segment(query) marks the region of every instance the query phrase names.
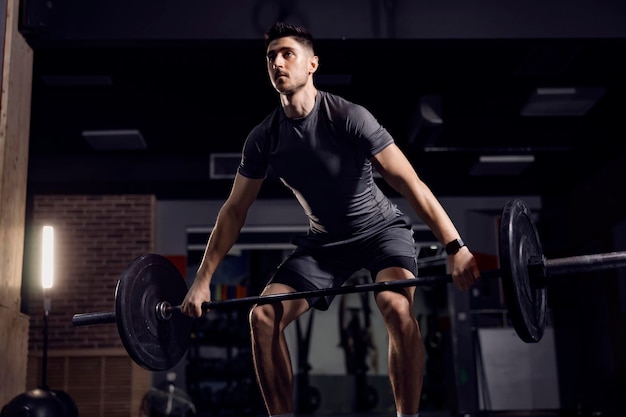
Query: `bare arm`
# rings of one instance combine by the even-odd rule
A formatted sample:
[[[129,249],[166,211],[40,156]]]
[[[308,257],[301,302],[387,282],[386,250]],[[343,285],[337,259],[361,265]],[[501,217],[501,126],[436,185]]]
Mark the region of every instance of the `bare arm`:
[[[250,179],[237,174],[229,196],[219,211],[215,224],[207,243],[201,263],[199,267],[193,284],[189,290],[182,304],[182,311],[187,314],[197,316],[202,314],[201,306],[203,302],[210,301],[210,283],[213,273],[235,243],[244,224],[250,207],[256,199],[263,181],[262,179]]]
[[[415,170],[403,153],[396,145],[392,144],[372,158],[373,165],[380,173],[388,184],[404,197],[418,216],[431,230],[442,245],[444,245],[461,236],[443,207],[427,185],[420,179]],[[466,289],[473,284],[480,274],[474,258],[468,248],[464,247],[456,255],[448,257],[448,262],[455,284],[461,289]]]

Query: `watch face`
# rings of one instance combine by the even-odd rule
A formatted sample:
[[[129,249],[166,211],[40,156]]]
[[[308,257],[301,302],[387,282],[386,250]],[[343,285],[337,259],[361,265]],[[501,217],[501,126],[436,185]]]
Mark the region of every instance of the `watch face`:
[[[452,255],[457,253],[460,249],[460,248],[464,246],[464,242],[460,239],[455,239],[447,244],[445,248],[447,254]]]

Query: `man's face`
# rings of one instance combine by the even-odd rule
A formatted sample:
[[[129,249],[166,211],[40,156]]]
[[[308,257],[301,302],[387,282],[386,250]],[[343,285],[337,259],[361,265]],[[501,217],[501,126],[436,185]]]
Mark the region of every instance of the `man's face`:
[[[310,76],[315,70],[317,66],[317,57],[313,53],[311,49],[304,46],[291,37],[282,37],[273,41],[268,45],[266,57],[268,73],[271,81],[275,89],[282,94],[293,94],[304,86],[307,82]]]

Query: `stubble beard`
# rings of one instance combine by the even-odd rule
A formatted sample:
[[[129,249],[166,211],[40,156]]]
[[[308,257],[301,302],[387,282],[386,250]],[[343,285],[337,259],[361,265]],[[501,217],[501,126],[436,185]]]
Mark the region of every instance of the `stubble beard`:
[[[295,84],[292,82],[274,81],[274,87],[279,94],[288,96],[292,96],[297,92],[303,89],[306,85],[306,81]]]

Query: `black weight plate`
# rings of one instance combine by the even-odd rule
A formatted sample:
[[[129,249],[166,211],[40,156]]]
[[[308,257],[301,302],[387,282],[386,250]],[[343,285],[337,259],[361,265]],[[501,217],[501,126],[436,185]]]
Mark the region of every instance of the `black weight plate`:
[[[156,308],[159,302],[164,301],[169,302],[171,306],[177,306],[181,304],[187,292],[187,285],[176,267],[164,257],[156,254],[148,254],[136,258],[127,268],[119,279],[115,294],[115,307],[116,321],[121,340],[129,355],[135,362],[144,368],[153,371],[164,371],[172,368],[183,358],[190,344],[191,334],[191,318],[174,311],[169,319],[158,318]]]
[[[528,267],[531,257],[543,255],[542,248],[530,211],[523,201],[515,199],[508,202],[503,209],[500,228],[500,246],[499,251],[503,290],[508,310],[516,332],[521,339],[528,343],[535,343],[540,341],[543,335],[545,327],[547,302],[547,291],[545,286],[533,285],[533,281],[530,276]]]

